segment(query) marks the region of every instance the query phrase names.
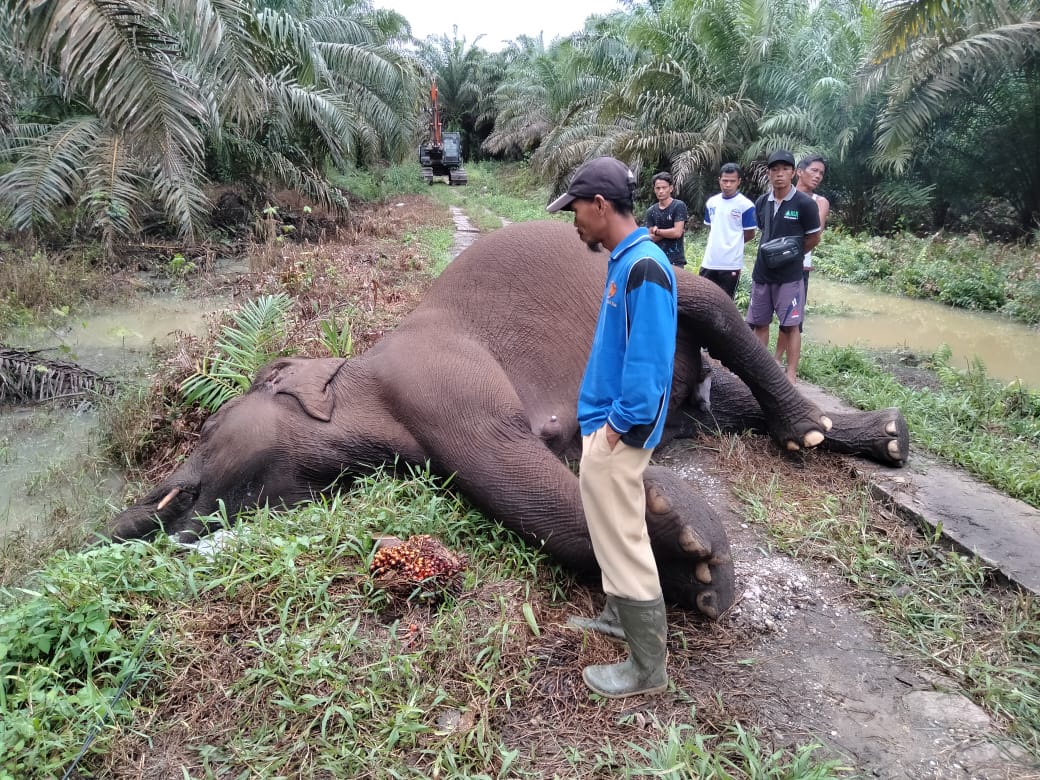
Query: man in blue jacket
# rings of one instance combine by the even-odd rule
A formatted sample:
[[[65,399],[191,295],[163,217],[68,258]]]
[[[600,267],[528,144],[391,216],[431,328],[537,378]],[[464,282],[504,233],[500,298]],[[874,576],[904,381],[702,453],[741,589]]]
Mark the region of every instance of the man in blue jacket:
[[[661,587],[645,521],[645,495],[642,477],[655,446],[660,441],[667,412],[673,371],[677,323],[676,279],[669,261],[644,228],[638,227],[633,215],[634,174],[616,158],[599,157],[584,164],[574,173],[566,193],[547,206],[548,211],[572,210],[579,238],[595,251],[602,245],[610,252],[603,298],[589,358],[579,393],[577,412],[584,444],[579,479],[584,511],[608,603],[599,618],[574,620],[579,625],[626,638],[630,656],[621,663],[585,667],[582,678],[593,691],[611,698],[664,691],[667,686],[666,657],[666,616]]]

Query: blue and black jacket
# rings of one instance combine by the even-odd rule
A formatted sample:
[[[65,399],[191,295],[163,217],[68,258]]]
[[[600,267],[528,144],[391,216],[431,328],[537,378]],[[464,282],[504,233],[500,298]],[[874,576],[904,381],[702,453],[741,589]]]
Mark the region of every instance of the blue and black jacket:
[[[589,435],[607,423],[622,436],[622,441],[630,446],[651,449],[661,440],[668,406],[673,372],[677,324],[677,296],[674,272],[663,252],[651,241],[646,228],[637,228],[618,244],[610,256],[603,300],[589,357],[579,394],[577,412],[582,435]]]

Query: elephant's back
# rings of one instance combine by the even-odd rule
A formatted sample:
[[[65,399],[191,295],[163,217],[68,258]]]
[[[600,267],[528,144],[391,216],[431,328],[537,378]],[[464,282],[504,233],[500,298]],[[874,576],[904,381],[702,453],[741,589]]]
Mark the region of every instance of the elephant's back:
[[[476,330],[498,331],[510,325],[536,330],[541,324],[556,332],[562,324],[579,329],[594,327],[602,292],[609,255],[604,251],[594,253],[579,239],[573,226],[559,221],[539,221],[513,224],[481,237],[450,264],[431,288],[420,307],[446,308],[455,312]]]
[[[601,300],[609,255],[605,252],[592,253],[578,238],[573,226],[549,221],[514,224],[483,236],[458,256],[435,282],[418,308],[400,325],[391,340],[410,349],[425,344],[437,349],[459,349],[485,351],[508,378],[536,428],[540,418],[573,419],[578,387],[590,347]]]

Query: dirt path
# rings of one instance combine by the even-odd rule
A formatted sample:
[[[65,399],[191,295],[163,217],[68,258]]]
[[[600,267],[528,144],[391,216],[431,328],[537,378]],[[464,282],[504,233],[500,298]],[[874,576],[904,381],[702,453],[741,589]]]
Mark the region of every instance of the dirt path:
[[[787,556],[770,551],[768,542],[760,531],[742,522],[727,484],[717,475],[716,455],[681,443],[663,450],[659,458],[692,483],[728,522],[741,595],[729,622],[748,631],[748,640],[734,649],[742,658],[716,659],[707,676],[714,677],[722,698],[750,709],[756,722],[780,747],[818,740],[861,775],[897,780],[1034,780],[1040,777],[1040,765],[1022,749],[1002,741],[1001,731],[985,712],[957,692],[956,682],[925,671],[911,659],[901,658],[885,646],[873,624],[854,609],[840,579],[824,570],[811,570]],[[745,691],[770,693],[743,701]]]

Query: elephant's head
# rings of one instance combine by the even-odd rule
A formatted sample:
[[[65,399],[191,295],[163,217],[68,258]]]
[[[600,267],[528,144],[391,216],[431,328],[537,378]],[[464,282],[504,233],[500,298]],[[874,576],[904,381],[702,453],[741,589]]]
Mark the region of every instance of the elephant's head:
[[[247,394],[230,401],[206,420],[192,454],[180,467],[131,507],[114,517],[107,533],[116,540],[148,538],[160,531],[181,536],[197,536],[206,530],[200,518],[216,513],[222,503],[230,517],[263,504],[289,505],[311,497],[339,475],[340,461],[334,457],[322,464],[318,428],[331,420],[336,401],[329,386],[346,361],[338,359],[319,360],[280,359],[261,369]],[[308,456],[308,470],[299,467],[302,454]],[[308,441],[315,452],[303,452]]]

